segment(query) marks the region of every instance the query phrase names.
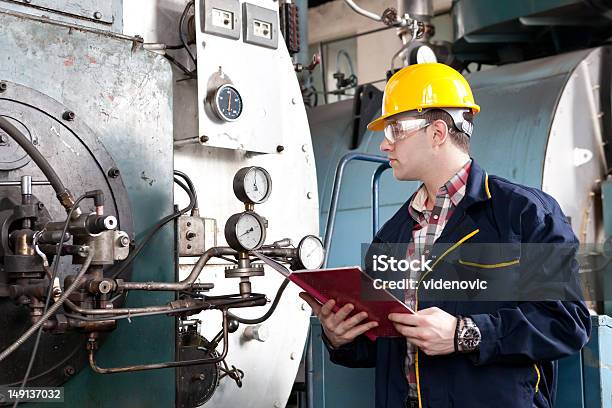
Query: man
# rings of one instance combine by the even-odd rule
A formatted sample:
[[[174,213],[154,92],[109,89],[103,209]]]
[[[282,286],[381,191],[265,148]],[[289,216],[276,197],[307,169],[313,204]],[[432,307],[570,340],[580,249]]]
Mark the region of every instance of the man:
[[[322,306],[306,293],[301,294],[321,321],[325,342],[333,362],[349,367],[376,367],[376,408],[425,407],[553,407],[556,389],[556,360],[582,349],[590,334],[589,312],[580,297],[574,253],[578,242],[556,200],[539,190],[519,185],[495,176],[489,176],[468,154],[473,118],[479,111],[468,84],[460,73],[445,65],[436,63],[409,66],[396,73],[386,85],[382,116],[368,125],[370,130],[384,130],[385,137],[380,147],[388,156],[395,177],[399,180],[421,180],[421,187],[376,234],[373,244],[405,243],[404,256],[410,259],[424,258],[434,261],[432,271],[410,273],[410,278],[417,282],[451,276],[505,277],[518,286],[530,282],[562,282],[556,287],[571,298],[501,299],[475,300],[471,297],[442,299],[428,297],[420,286],[406,291],[404,300],[416,313],[392,313],[388,317],[403,337],[379,338],[374,342],[362,334],[378,325],[368,320],[365,312],[353,314],[354,305],[343,305],[334,313],[335,300],[331,300]],[[526,253],[510,256],[507,252],[486,251],[489,262],[448,261],[468,245],[488,243],[570,245],[572,259],[553,265],[537,262]],[[561,258],[548,256],[550,262]],[[513,280],[516,274],[522,281]]]

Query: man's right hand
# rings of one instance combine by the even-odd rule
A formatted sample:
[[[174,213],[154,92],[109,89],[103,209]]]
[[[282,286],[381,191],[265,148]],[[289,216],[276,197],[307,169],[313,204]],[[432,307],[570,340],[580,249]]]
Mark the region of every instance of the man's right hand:
[[[318,301],[304,291],[298,295],[309,304],[313,311],[320,321],[323,329],[331,345],[335,348],[351,342],[358,336],[379,325],[375,321],[359,324],[368,317],[367,312],[361,312],[347,319],[348,315],[353,311],[354,307],[351,303],[347,304],[334,313],[332,311],[336,303],[333,298],[321,306]]]

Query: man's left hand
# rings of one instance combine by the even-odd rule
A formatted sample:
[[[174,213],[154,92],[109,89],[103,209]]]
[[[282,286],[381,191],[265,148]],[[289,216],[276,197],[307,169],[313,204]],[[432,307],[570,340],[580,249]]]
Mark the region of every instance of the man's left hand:
[[[442,355],[449,354],[454,352],[454,341],[457,318],[454,316],[436,307],[419,310],[416,314],[392,313],[388,315],[389,320],[393,322],[394,326],[398,332],[407,338],[410,343],[416,346],[428,355]]]

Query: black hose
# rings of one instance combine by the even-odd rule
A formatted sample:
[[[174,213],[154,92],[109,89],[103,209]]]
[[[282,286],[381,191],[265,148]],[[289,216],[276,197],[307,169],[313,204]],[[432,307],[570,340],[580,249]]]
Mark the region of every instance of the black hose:
[[[193,195],[194,199],[194,205],[193,210],[195,210],[199,208],[198,203],[198,199],[194,184],[187,174],[183,172],[178,170],[174,170],[174,175],[180,177],[184,179]]]
[[[248,319],[239,317],[229,312],[228,313],[229,316],[239,322],[245,324],[257,324],[261,323],[266,320],[272,315],[276,308],[278,304],[283,293],[290,281],[289,279],[285,279],[278,289],[272,304],[266,313],[262,316],[258,318],[252,319]]]
[[[62,182],[60,178],[53,168],[40,152],[30,141],[26,136],[4,117],[0,116],[0,128],[9,135],[12,139],[16,141],[19,145],[32,159],[40,169],[48,180],[53,188],[60,202],[64,208],[69,209],[72,207],[73,201],[72,195]],[[65,201],[65,198],[70,198],[70,201]]]

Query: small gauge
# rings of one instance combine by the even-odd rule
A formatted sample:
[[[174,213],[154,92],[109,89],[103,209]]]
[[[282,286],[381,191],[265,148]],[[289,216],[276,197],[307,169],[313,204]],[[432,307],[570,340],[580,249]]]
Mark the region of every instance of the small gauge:
[[[432,48],[426,45],[420,45],[412,50],[410,57],[411,64],[432,63],[437,62],[437,58],[435,53]]]
[[[241,95],[234,86],[226,84],[219,87],[215,93],[212,105],[216,115],[221,119],[229,122],[237,120],[241,114],[243,109],[243,103]]]
[[[225,230],[225,237],[227,242],[230,247],[238,251],[249,251],[259,248],[265,241],[265,235],[266,222],[261,216],[251,211],[235,214],[230,217],[226,223]]]
[[[236,174],[233,181],[233,187],[236,197],[241,201],[248,204],[260,204],[266,201],[271,192],[271,178],[268,172],[264,169],[260,167],[247,167],[239,170]]]
[[[299,261],[304,269],[317,269],[321,267],[324,261],[325,250],[321,241],[318,237],[311,235],[306,235],[300,242],[298,246],[298,253]]]

